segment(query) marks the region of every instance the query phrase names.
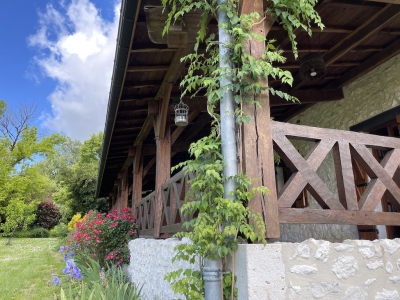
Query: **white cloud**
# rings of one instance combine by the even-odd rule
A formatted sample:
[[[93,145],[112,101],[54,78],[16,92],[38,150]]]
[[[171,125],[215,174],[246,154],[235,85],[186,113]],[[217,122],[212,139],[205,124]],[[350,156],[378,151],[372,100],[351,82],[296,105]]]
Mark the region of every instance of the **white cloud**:
[[[44,76],[54,79],[56,83],[55,90],[47,97],[51,104],[52,112],[42,116],[43,124],[55,131],[62,132],[74,139],[84,140],[89,138],[91,134],[96,133],[104,129],[104,125],[115,52],[119,15],[119,3],[115,5],[114,10],[115,14],[112,23],[102,19],[98,10],[89,0],[73,0],[60,2],[60,7],[56,8],[49,3],[44,12],[39,13],[39,30],[28,39],[30,45],[40,50],[40,55],[34,57],[34,61]]]

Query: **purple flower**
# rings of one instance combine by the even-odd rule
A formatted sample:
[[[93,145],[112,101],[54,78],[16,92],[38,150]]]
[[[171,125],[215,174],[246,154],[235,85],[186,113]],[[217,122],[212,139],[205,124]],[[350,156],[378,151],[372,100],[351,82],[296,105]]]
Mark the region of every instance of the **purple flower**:
[[[55,276],[53,277],[53,281],[58,287],[60,285],[60,281],[58,277],[59,276]]]
[[[68,254],[66,252],[64,255],[64,261],[67,261],[68,257]]]
[[[70,253],[70,257],[73,257],[74,256],[74,252],[72,250]]]

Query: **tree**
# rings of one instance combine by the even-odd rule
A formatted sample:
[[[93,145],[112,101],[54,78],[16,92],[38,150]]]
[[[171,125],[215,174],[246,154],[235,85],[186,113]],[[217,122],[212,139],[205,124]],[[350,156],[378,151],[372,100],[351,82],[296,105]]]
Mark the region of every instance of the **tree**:
[[[94,209],[101,212],[106,212],[108,209],[106,198],[95,199],[95,192],[97,183],[98,167],[100,157],[103,134],[101,131],[100,133],[91,135],[90,139],[86,140],[81,147],[78,162],[72,166],[67,178],[65,178],[65,183],[72,199],[70,206],[73,213],[86,213],[90,210]]]
[[[16,229],[22,227],[26,227],[32,223],[35,219],[35,212],[37,204],[47,198],[50,186],[44,175],[40,173],[35,164],[40,159],[51,157],[56,152],[55,147],[64,141],[64,137],[58,134],[54,134],[46,136],[39,136],[37,127],[30,125],[36,116],[36,106],[32,104],[29,105],[23,104],[15,111],[7,107],[5,101],[0,101],[0,186],[2,187],[0,191],[0,216],[1,220],[0,229],[7,235],[11,237]]]

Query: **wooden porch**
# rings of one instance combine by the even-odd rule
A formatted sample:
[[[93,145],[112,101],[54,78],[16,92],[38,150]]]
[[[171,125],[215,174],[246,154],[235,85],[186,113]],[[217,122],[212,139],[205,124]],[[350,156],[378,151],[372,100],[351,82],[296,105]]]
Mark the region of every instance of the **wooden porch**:
[[[290,87],[273,80],[268,81],[269,86],[286,91],[299,98],[300,103],[287,102],[268,93],[261,96],[262,108],[252,106],[244,107],[244,111],[259,118],[242,128],[243,134],[239,143],[241,169],[252,178],[260,178],[259,184],[266,185],[272,192],[266,197],[259,197],[249,204],[252,211],[261,213],[266,223],[267,238],[279,238],[280,223],[366,224],[400,225],[400,216],[396,213],[374,211],[383,197],[387,198],[393,207],[399,211],[400,196],[398,175],[400,140],[352,132],[300,126],[283,123],[316,104],[341,100],[344,96],[343,87],[400,53],[400,5],[390,1],[353,1],[331,0],[319,2],[316,8],[327,28],[322,33],[313,28],[314,35],[310,38],[301,30],[296,31],[300,58],[310,53],[322,53],[328,73],[325,77],[311,81],[302,81],[299,74],[299,61],[294,59],[287,33],[277,24],[261,24],[270,38],[277,39],[276,46],[288,53],[288,61],[281,67],[294,73],[294,86]],[[140,235],[158,238],[166,237],[180,230],[185,220],[180,211],[191,175],[171,174],[170,167],[190,158],[187,151],[190,144],[209,133],[210,121],[204,95],[188,96],[183,99],[189,106],[189,126],[177,128],[173,121],[173,108],[180,96],[179,80],[187,73],[187,66],[179,60],[193,50],[193,44],[168,44],[164,41],[155,41],[148,29],[152,19],[146,14],[151,7],[159,7],[162,3],[155,0],[131,1],[123,0],[121,17],[97,188],[97,197],[109,197],[110,209],[132,207],[140,225]],[[291,173],[282,189],[276,189],[272,147]],[[324,160],[331,164],[337,182],[334,187],[324,182],[317,171]],[[355,164],[371,179],[362,193],[356,186],[353,168]],[[305,190],[318,202],[317,207],[296,208],[295,202]],[[307,155],[303,156],[295,149],[292,140],[313,144]],[[384,160],[377,160],[370,148],[386,152]],[[209,33],[217,31],[217,20],[210,20]],[[252,11],[251,1],[243,0],[243,9]],[[256,57],[266,48],[264,44],[250,49],[260,49],[260,53],[250,53]],[[269,122],[269,116],[280,122]]]

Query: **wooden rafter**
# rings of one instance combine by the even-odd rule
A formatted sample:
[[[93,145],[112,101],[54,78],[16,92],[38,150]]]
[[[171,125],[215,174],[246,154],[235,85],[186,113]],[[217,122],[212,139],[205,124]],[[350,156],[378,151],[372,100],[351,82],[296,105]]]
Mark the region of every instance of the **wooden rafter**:
[[[363,63],[357,67],[352,69],[344,74],[344,75],[336,80],[330,84],[327,88],[339,88],[344,86],[362,76],[384,62],[388,60],[396,55],[400,53],[400,38],[394,42],[380,52],[371,57]]]

